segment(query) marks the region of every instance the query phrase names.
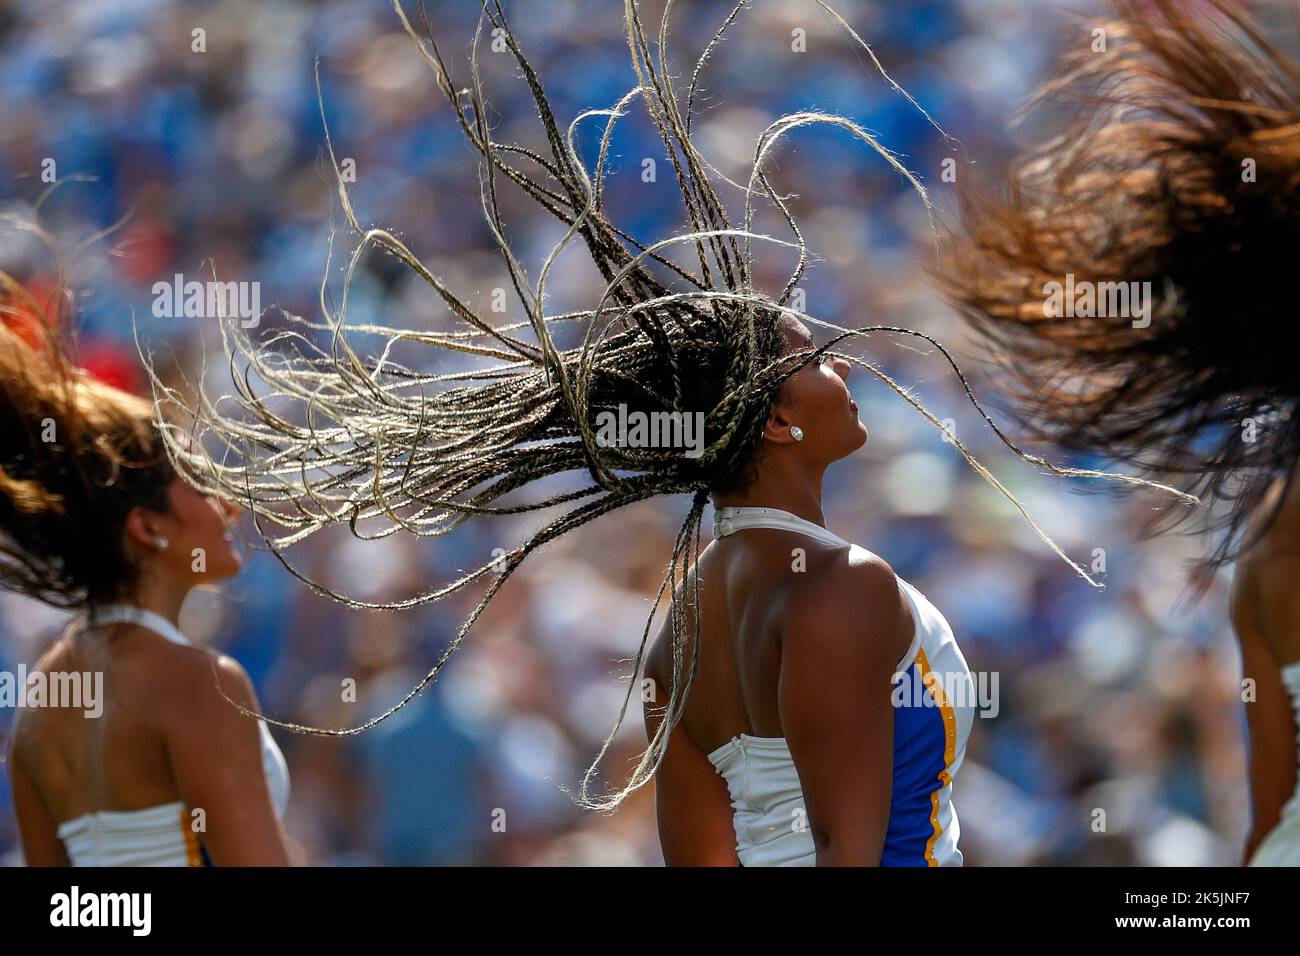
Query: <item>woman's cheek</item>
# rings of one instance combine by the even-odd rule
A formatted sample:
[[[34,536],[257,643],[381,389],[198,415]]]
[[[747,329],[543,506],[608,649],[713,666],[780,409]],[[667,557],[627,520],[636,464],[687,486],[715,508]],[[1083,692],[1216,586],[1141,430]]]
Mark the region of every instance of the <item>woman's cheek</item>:
[[[847,404],[840,386],[835,382],[824,378],[819,398],[819,410],[823,416],[834,416],[838,410],[842,410]]]
[[[227,539],[227,526],[214,504],[201,496],[195,495],[186,514],[188,534],[184,536],[191,542],[190,548],[181,556],[189,565],[193,573],[205,576],[226,576],[239,568],[240,561],[232,541]]]

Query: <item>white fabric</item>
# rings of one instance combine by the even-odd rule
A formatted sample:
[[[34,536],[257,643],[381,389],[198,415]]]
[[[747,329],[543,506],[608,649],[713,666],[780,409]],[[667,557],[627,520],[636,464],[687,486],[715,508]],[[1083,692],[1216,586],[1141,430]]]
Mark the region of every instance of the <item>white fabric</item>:
[[[192,832],[189,814],[183,802],[177,801],[135,811],[99,811],[83,815],[60,825],[57,830],[73,866],[179,866],[202,865],[196,837],[187,837]]]
[[[95,811],[65,822],[57,828],[73,866],[178,866],[201,865],[197,834],[192,830],[190,812],[182,800],[133,811]],[[175,643],[188,645],[192,643],[166,618],[149,610],[128,605],[107,605],[94,608],[86,621],[88,627],[119,623],[131,623],[146,628]],[[289,796],[289,780],[287,763],[264,722],[259,721],[263,767],[276,812],[282,817],[287,809]]]
[[[1259,845],[1249,862],[1249,866],[1300,866],[1300,775],[1298,775],[1296,790],[1281,811],[1279,821]],[[1300,660],[1282,667],[1281,676],[1292,698],[1292,704],[1297,724],[1300,725]],[[1300,748],[1300,735],[1296,741]]]

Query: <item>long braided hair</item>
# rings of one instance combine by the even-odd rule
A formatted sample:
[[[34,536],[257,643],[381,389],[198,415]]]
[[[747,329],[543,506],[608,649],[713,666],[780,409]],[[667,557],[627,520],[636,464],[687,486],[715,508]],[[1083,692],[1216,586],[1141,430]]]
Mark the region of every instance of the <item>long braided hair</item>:
[[[699,593],[684,594],[689,567],[698,559],[703,511],[710,492],[743,486],[752,470],[763,427],[787,378],[847,338],[874,333],[920,337],[934,344],[960,377],[960,369],[938,342],[912,329],[881,326],[847,329],[808,315],[788,304],[809,256],[786,199],[774,191],[762,169],[782,136],[799,127],[826,123],[853,134],[899,172],[930,210],[930,198],[918,178],[869,132],[848,118],[817,112],[797,112],[775,119],[757,139],[749,183],[733,183],[708,163],[690,136],[700,73],[718,41],[751,0],[737,2],[695,64],[684,105],[666,65],[671,0],[666,3],[653,58],[635,0],[625,0],[626,33],[637,82],[611,109],[585,111],[562,130],[498,0],[483,0],[466,89],[455,83],[426,19],[420,32],[395,1],[397,17],[426,60],[465,135],[479,154],[484,214],[528,319],[498,327],[485,322],[390,231],[359,225],[341,172],[337,176],[342,213],[359,240],[344,270],[344,290],[337,310],[321,294],[322,323],[286,313],[288,327],[255,342],[236,322],[221,323],[236,392],[211,400],[200,386],[195,403],[154,377],[155,397],[194,422],[195,442],[181,445],[177,427],[163,432],[178,452],[207,447],[205,462],[187,472],[204,490],[248,508],[258,533],[287,569],[314,590],[354,608],[408,608],[440,600],[486,580],[486,592],[422,680],[395,706],[356,727],[325,730],[255,715],[290,730],[329,735],[356,734],[389,717],[433,681],[495,595],[530,553],[581,525],[636,502],[665,494],[693,496],[640,641],[632,676],[641,669],[652,622],[667,591],[676,668],[666,716],[624,788],[598,796],[589,784],[626,715],[635,682],[631,680],[616,724],[583,779],[577,803],[609,811],[652,777],[692,685],[698,660],[699,614],[694,654],[685,659],[687,610]],[[381,538],[402,532],[428,537],[444,535],[474,518],[533,512],[558,506],[568,508],[506,554],[426,593],[391,602],[360,601],[308,578],[289,562],[284,549],[327,527],[345,523],[357,537]],[[602,202],[604,166],[614,125],[638,97],[647,109],[669,156],[691,228],[644,246],[610,220]],[[425,331],[347,322],[347,286],[364,252],[373,245],[393,256],[425,281],[466,327],[455,331]],[[549,155],[491,139],[478,67],[477,48],[486,23],[503,38],[536,103]],[[498,202],[500,177],[513,182],[568,228],[531,283],[507,240]],[[619,405],[645,414],[703,414],[704,435],[701,453],[690,457],[679,448],[642,448],[601,442],[595,422]],[[556,258],[574,237],[581,239],[607,285],[593,308],[558,314],[544,312],[546,282]],[[750,242],[755,239],[799,251],[798,265],[776,298],[754,288]],[[407,342],[471,356],[473,369],[436,374],[402,366],[392,354]],[[782,353],[782,317],[796,318],[834,332],[825,346]],[[574,145],[575,130],[594,116],[606,118],[595,169],[588,172]],[[752,230],[756,192],[778,208],[794,238],[781,240]],[[582,487],[527,502],[514,494],[563,473],[587,476]],[[870,371],[942,430],[941,422],[879,368],[857,356],[832,352]],[[709,174],[745,193],[744,222],[734,226]],[[985,413],[984,418],[1014,453],[1058,475],[1102,477],[1100,472],[1057,467],[1017,449]],[[902,96],[861,37],[822,0],[810,0],[851,36]],[[560,349],[552,333],[565,322],[582,325],[581,345]],[[354,334],[376,335],[385,343],[377,356],[361,357],[349,339]],[[1016,501],[959,441],[954,443],[973,467],[1011,500]],[[693,267],[671,258],[674,245],[694,248]],[[1083,577],[1098,586],[1035,525],[1035,530]],[[525,173],[524,163],[541,168],[544,178]],[[339,170],[327,129],[329,156]]]

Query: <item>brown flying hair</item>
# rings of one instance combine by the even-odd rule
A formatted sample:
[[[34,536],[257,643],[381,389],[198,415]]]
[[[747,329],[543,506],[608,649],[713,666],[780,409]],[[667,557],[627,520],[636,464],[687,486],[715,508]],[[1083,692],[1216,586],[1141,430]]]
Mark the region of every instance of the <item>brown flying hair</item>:
[[[1202,594],[1213,569],[1235,559],[1245,545],[1243,529],[1276,478],[1291,475],[1300,453],[1300,364],[1282,342],[1294,299],[1286,285],[1300,247],[1300,70],[1265,38],[1259,24],[1221,0],[1198,4],[1112,0],[1104,29],[1106,53],[1083,47],[1063,57],[1057,74],[1028,105],[1068,108],[1068,120],[1011,164],[1000,193],[966,183],[961,191],[963,228],[937,275],[942,289],[985,336],[1026,431],[1066,449],[1104,454],[1150,475],[1169,476],[1182,489],[1219,504],[1205,524],[1224,535],[1194,577]],[[1050,282],[1065,284],[1071,275],[1077,283],[1150,283],[1149,327],[1128,317],[1045,315]],[[1190,514],[1175,508],[1155,516],[1148,533],[1172,529]]]
[[[169,508],[168,488],[175,474],[153,420],[153,403],[96,380],[71,361],[75,350],[64,314],[65,293],[57,291],[43,303],[9,275],[0,272],[0,587],[70,610],[127,597],[137,580],[137,567],[122,544],[126,517],[137,505],[165,513]]]

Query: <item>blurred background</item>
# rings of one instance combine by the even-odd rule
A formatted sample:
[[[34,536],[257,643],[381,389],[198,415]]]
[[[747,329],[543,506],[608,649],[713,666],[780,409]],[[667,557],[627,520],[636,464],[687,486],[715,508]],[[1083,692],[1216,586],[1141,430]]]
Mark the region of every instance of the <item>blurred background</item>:
[[[131,325],[174,381],[204,373],[211,393],[230,388],[214,320],[152,316],[153,284],[176,275],[259,282],[262,302],[318,319],[321,280],[335,296],[350,241],[337,207],[314,71],[338,157],[355,160],[352,202],[362,223],[391,228],[451,287],[498,323],[525,318],[512,293],[506,314],[487,314],[491,291],[509,283],[482,219],[476,157],[390,4],[376,0],[82,0],[9,0],[0,11],[0,213],[29,218],[48,187],[40,175],[53,159],[60,187],[38,209],[46,228],[68,243],[131,217],[75,266],[82,363],[110,382],[145,391]],[[1182,535],[1142,541],[1137,531],[1163,501],[1150,494],[1120,500],[1041,475],[1009,454],[972,411],[939,355],[877,339],[856,345],[937,411],[1073,558],[1097,569],[1107,589],[1097,593],[1053,555],[928,422],[859,369],[849,382],[871,434],[865,449],[829,470],[824,508],[830,528],[883,556],[947,615],[973,671],[998,676],[999,714],[976,722],[954,797],[969,865],[1235,864],[1248,819],[1238,656],[1226,620],[1227,574],[1191,610],[1176,610],[1188,563],[1204,545]],[[689,499],[685,495],[628,508],[590,524],[530,558],[504,588],[434,685],[395,717],[343,741],[274,731],[289,760],[293,792],[286,822],[299,862],[314,864],[661,864],[649,787],[610,817],[578,811],[560,788],[575,787],[616,720],[637,645]],[[755,138],[779,114],[810,108],[843,114],[871,129],[930,185],[942,213],[953,206],[943,160],[961,176],[998,165],[1017,141],[1007,121],[1065,45],[1091,43],[1088,21],[1071,23],[1055,0],[842,0],[834,4],[898,80],[965,148],[954,149],[876,73],[865,54],[810,0],[753,0],[715,52],[705,72],[697,143],[722,173],[744,181]],[[480,594],[404,613],[354,612],[310,592],[266,553],[249,548],[244,571],[220,590],[196,593],[184,611],[185,631],[243,662],[269,715],[319,726],[353,726],[397,701],[435,661]],[[816,258],[801,284],[807,312],[838,324],[905,324],[937,336],[957,353],[980,396],[991,396],[991,378],[961,322],[935,297],[924,274],[935,254],[923,205],[896,173],[848,133],[804,128],[785,140],[768,172],[777,191],[797,193],[793,209]],[[506,1],[515,36],[539,71],[562,129],[582,109],[610,107],[634,85],[620,3],[609,0]],[[392,537],[376,548],[341,534],[318,534],[290,555],[303,573],[357,597],[384,601],[429,589],[519,543],[546,515],[505,518],[437,540]],[[615,132],[604,202],[618,223],[644,243],[684,230],[681,200],[661,143],[639,102]],[[389,257],[368,254],[351,288],[350,320],[451,329],[449,313],[430,288]],[[484,44],[480,57],[496,140],[544,147],[535,107],[510,58]],[[0,670],[32,663],[67,621],[60,613],[5,594],[0,597]],[[533,279],[563,227],[516,188],[499,184],[513,247]],[[681,0],[673,8],[669,43],[673,75],[685,78],[732,5]],[[477,2],[429,2],[428,17],[458,87],[466,85]],[[603,287],[579,244],[562,255],[548,283],[551,311],[590,306]],[[52,259],[37,241],[0,229],[0,267],[37,290],[53,285]],[[646,743],[636,699],[602,770],[619,774]],[[0,776],[0,862],[21,863],[10,796]],[[777,294],[792,268],[788,255],[757,249],[759,284]],[[583,149],[593,159],[603,120],[584,126]],[[648,32],[656,34],[663,0],[642,4]],[[784,237],[779,218],[762,211],[756,227]],[[356,703],[340,701],[344,678],[358,682]],[[718,187],[739,220],[742,194]],[[402,358],[419,367],[440,358],[413,351]],[[657,181],[643,181],[643,159],[657,160]],[[1106,809],[1105,832],[1094,832],[1095,809]],[[14,715],[0,709],[0,744]]]

